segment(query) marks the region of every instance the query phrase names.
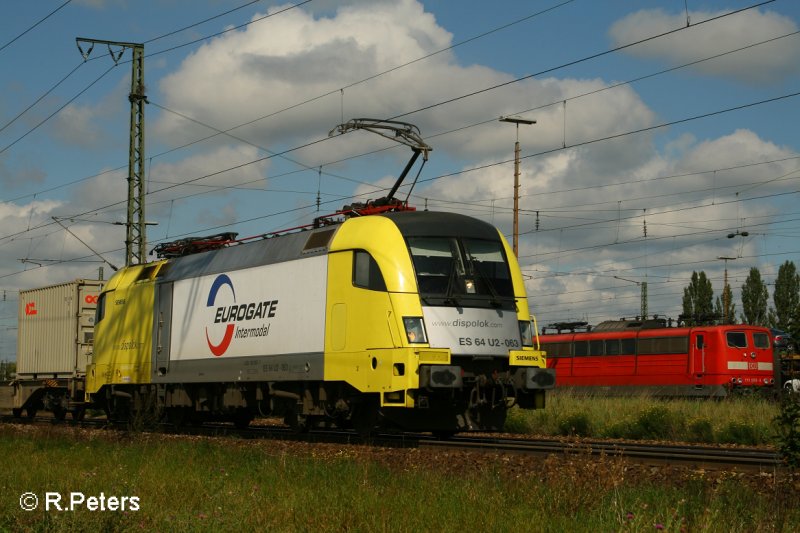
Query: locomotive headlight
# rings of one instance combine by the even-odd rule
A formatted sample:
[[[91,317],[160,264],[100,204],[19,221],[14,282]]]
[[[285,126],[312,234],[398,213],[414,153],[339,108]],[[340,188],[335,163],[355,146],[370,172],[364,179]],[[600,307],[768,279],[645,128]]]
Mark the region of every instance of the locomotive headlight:
[[[407,337],[409,343],[418,344],[424,344],[428,343],[425,331],[423,317],[403,317],[403,321]]]
[[[519,321],[519,327],[521,340],[523,346],[533,346],[532,329],[530,321]]]
[[[475,284],[474,280],[469,279],[465,279],[465,292],[468,294],[475,294],[476,290],[475,288]]]

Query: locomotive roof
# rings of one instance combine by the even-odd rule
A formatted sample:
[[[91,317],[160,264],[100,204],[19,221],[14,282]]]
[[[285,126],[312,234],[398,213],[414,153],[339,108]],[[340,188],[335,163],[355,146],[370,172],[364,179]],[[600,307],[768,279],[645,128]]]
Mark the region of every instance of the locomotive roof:
[[[343,224],[319,228],[262,239],[232,246],[170,259],[160,270],[157,275],[158,281],[170,281],[283,262],[310,256],[325,254],[335,234]],[[393,222],[404,237],[452,237],[468,235],[471,237],[496,241],[500,238],[497,230],[492,225],[465,215],[453,213],[422,211],[402,211],[370,216],[387,218]]]
[[[467,235],[475,238],[499,241],[499,235],[497,229],[489,223],[462,214],[447,212],[417,211],[401,211],[377,215],[388,218],[394,222],[405,237],[454,237]]]
[[[330,226],[316,229],[272,237],[206,252],[189,255],[169,260],[169,264],[163,266],[158,275],[159,280],[168,281],[253,267],[284,262],[304,257],[327,253],[329,243],[339,226]]]
[[[664,328],[668,326],[665,319],[647,319],[645,320],[621,320],[605,321],[592,328],[592,331],[596,332],[603,331],[618,331],[631,330],[654,329]]]

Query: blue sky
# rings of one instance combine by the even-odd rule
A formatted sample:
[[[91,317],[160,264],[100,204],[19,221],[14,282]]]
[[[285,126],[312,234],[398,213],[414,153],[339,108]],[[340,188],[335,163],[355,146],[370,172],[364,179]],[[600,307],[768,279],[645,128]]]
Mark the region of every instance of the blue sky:
[[[108,223],[125,219],[130,77],[129,50],[115,67],[107,49],[98,44],[84,64],[75,37],[145,43],[147,219],[149,243],[232,230],[245,237],[311,222],[320,193],[320,213],[333,211],[353,200],[380,197],[411,155],[408,149],[362,131],[328,139],[330,129],[353,117],[395,118],[416,124],[433,149],[410,201],[420,207],[463,212],[494,222],[510,239],[515,128],[496,119],[514,113],[538,122],[519,130],[522,156],[520,263],[526,275],[532,309],[542,324],[562,320],[598,320],[638,314],[638,283],[649,282],[649,313],[678,316],[682,293],[693,271],[705,270],[721,294],[725,256],[735,300],[751,266],[771,284],[782,261],[799,261],[797,187],[800,176],[800,140],[797,135],[800,82],[800,3],[782,0],[760,4],[736,0],[589,1],[309,1],[300,5],[238,0],[189,0],[6,1],[0,8],[0,239],[0,358],[14,352],[17,291],[82,277],[95,278],[102,263],[73,233],[113,264],[123,264],[123,228]],[[72,235],[52,221],[65,216]]]

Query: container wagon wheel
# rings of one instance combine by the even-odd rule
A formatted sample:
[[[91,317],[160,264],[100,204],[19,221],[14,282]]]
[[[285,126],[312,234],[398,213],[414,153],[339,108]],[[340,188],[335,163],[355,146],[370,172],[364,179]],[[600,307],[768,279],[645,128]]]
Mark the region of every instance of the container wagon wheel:
[[[237,409],[233,417],[233,421],[234,425],[237,429],[244,429],[248,428],[253,418],[253,416],[248,410],[244,409]]]

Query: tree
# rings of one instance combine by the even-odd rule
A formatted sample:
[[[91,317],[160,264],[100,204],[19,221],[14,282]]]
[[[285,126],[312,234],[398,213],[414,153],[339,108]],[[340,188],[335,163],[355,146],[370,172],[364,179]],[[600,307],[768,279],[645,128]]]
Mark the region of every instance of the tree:
[[[768,299],[769,297],[767,288],[761,277],[760,272],[757,267],[752,267],[746,280],[742,286],[741,295],[743,313],[740,318],[744,323],[752,325],[764,326],[768,324]]]
[[[733,301],[732,291],[730,285],[726,283],[723,289],[722,296],[716,298],[714,312],[725,324],[734,323],[736,322],[735,313],[736,313],[735,304]]]
[[[699,272],[701,273],[693,272],[690,284],[684,289],[683,304],[683,319],[690,325],[703,325],[708,324],[713,321],[713,289],[711,283],[707,278],[704,271]]]
[[[793,262],[787,261],[779,267],[773,295],[773,327],[789,332],[796,338],[800,328],[800,308],[800,277]]]

